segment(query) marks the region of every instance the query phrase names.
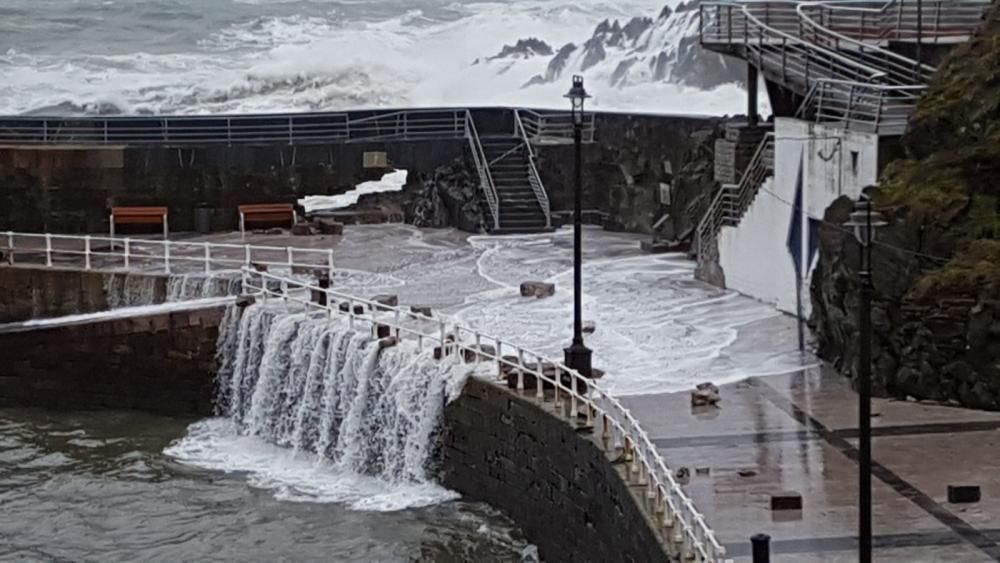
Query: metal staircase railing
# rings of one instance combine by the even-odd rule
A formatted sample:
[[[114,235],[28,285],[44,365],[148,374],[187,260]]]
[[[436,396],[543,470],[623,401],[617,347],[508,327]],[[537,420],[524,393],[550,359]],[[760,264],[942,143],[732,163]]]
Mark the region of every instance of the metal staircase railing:
[[[525,138],[536,144],[562,144],[573,141],[575,125],[571,114],[567,112],[542,112],[526,109],[517,109],[514,116],[521,119]],[[582,140],[586,143],[594,142],[595,122],[595,113],[585,114],[582,129]]]
[[[738,184],[724,184],[716,194],[697,228],[697,253],[699,262],[710,256],[714,256],[717,251],[716,243],[718,234],[723,226],[736,226],[747,211],[754,200],[765,180],[774,173],[774,133],[767,133],[758,146],[750,162],[747,166]]]
[[[844,128],[889,136],[896,136],[905,133],[909,117],[926,87],[918,85],[910,86],[891,86],[847,81],[819,80],[814,84],[795,117],[823,123],[840,123]]]
[[[497,192],[482,144],[473,118],[470,111],[466,110],[465,115],[465,135],[468,141],[480,181],[480,185],[486,199],[493,221],[493,230],[500,229],[500,221],[499,198]]]
[[[551,228],[551,215],[550,202],[536,166],[536,156],[527,133],[519,110],[514,110],[515,126],[515,134],[519,136],[522,140],[527,152],[528,170],[529,183],[541,207],[545,217],[546,228]],[[591,121],[591,140],[593,137],[593,130]]]
[[[967,39],[977,28],[984,12],[991,4],[991,0],[923,0],[917,1],[891,0],[887,2],[853,1],[831,1],[802,3],[817,14],[816,21],[828,30],[871,44],[892,41],[917,42],[927,44],[951,43]]]

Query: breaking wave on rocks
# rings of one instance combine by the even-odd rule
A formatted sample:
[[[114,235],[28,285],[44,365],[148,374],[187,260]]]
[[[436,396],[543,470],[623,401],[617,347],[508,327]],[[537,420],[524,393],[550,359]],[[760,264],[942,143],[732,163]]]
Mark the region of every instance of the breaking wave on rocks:
[[[345,503],[356,509],[387,511],[438,503],[458,496],[434,483],[429,465],[445,402],[459,392],[465,379],[461,372],[401,343],[387,347],[385,341],[374,340],[367,329],[353,330],[344,321],[329,319],[325,313],[287,311],[283,305],[258,303],[242,308],[233,304],[227,311],[219,338],[218,417],[197,423],[166,452],[185,463],[216,470],[246,472],[251,485],[273,490],[278,498],[296,501]]]
[[[564,71],[585,73],[595,109],[683,113],[739,112],[743,109],[741,89],[719,64],[706,74],[698,57],[689,56],[694,11],[672,13],[663,3],[646,0],[607,1],[511,0],[499,2],[424,0],[396,0],[374,3],[307,1],[185,0],[143,3],[124,9],[99,0],[79,0],[69,7],[10,0],[0,27],[0,66],[6,79],[0,85],[0,113],[91,114],[209,113],[331,110],[367,107],[466,105],[521,105],[562,108],[569,76],[548,72],[558,56],[540,45],[581,46],[564,53]],[[615,29],[629,30],[627,42],[618,41]],[[518,43],[539,48],[517,50]],[[712,74],[710,84],[698,81]]]

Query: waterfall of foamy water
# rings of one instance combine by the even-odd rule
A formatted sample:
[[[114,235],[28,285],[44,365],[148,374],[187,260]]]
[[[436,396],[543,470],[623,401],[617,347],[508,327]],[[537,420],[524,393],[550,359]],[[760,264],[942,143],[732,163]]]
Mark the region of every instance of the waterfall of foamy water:
[[[341,321],[329,319],[325,313],[287,312],[282,305],[257,303],[244,308],[234,305],[227,312],[219,338],[219,371],[217,405],[221,414],[231,419],[238,432],[299,453],[314,455],[320,463],[330,464],[337,470],[376,478],[387,483],[426,483],[430,480],[427,466],[446,402],[463,377],[461,370],[413,350],[407,343],[385,348],[366,329],[353,330]]]
[[[239,294],[241,287],[241,275],[237,272],[224,272],[211,274],[189,274],[171,275],[167,282],[167,301],[180,301],[213,297],[220,297]]]
[[[112,273],[104,277],[104,289],[108,306],[113,309],[123,307],[148,305],[156,302],[156,291],[157,277],[148,275],[133,275],[129,273]]]

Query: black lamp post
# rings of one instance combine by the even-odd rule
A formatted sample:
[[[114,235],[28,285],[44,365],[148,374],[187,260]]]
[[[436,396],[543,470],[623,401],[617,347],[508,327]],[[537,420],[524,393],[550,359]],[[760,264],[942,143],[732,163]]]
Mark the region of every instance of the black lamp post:
[[[880,213],[873,211],[871,201],[863,193],[849,219],[843,226],[852,228],[860,246],[860,266],[859,275],[861,287],[861,300],[859,308],[859,354],[857,367],[859,398],[859,443],[860,449],[859,472],[859,563],[872,563],[871,470],[871,309],[873,290],[871,271],[871,247],[876,235],[877,228],[887,225]]]
[[[582,130],[584,118],[584,102],[589,96],[584,87],[582,76],[574,76],[571,89],[564,97],[571,99],[575,149],[575,186],[574,209],[574,337],[571,345],[564,350],[566,365],[588,378],[591,374],[591,365],[592,351],[584,345],[582,333],[582,276],[581,272],[582,260],[581,248],[582,242]]]

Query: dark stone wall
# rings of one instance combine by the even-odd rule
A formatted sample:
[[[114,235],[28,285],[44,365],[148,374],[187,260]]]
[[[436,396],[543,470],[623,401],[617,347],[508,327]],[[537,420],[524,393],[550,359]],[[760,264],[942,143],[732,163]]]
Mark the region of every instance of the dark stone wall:
[[[722,136],[722,118],[617,114],[596,115],[595,142],[584,146],[583,209],[608,213],[606,225],[610,229],[646,233],[652,232],[652,225],[664,214],[671,215],[661,232],[665,239],[679,238],[696,224],[707,207],[716,184],[713,178],[714,141]],[[539,172],[548,191],[553,211],[568,211],[573,209],[575,157],[573,145],[537,146]],[[670,199],[665,203],[660,196],[660,183],[669,185]]]
[[[669,560],[651,522],[605,453],[589,436],[577,433],[569,424],[539,407],[531,400],[502,387],[470,377],[460,397],[447,406],[440,453],[441,472],[444,485],[470,498],[486,502],[508,514],[525,532],[530,541],[539,547],[541,557],[547,561],[655,562]]]
[[[390,166],[406,169],[425,179],[433,179],[438,168],[468,157],[468,143],[464,139],[443,141],[259,146],[252,145],[164,147],[0,146],[0,230],[67,232],[106,232],[109,208],[116,205],[168,205],[172,231],[193,231],[196,206],[211,208],[213,230],[231,230],[237,227],[237,206],[246,203],[293,202],[302,196],[344,193],[360,182],[377,177],[385,171],[362,168],[364,151],[387,151]],[[718,118],[601,113],[596,116],[596,142],[585,147],[584,164],[585,208],[609,213],[608,227],[645,233],[664,212],[672,214],[667,239],[681,233],[697,221],[700,203],[712,189],[712,144],[718,135]],[[572,209],[574,154],[572,145],[538,147],[540,173],[555,211]],[[514,134],[513,112],[508,108],[483,108],[472,110],[480,135]],[[664,205],[658,197],[660,182],[671,185],[672,203]]]
[[[166,299],[168,277],[164,275],[148,274],[133,274],[53,268],[9,266],[0,266],[0,323],[4,323],[101,311],[111,309],[113,303],[126,302],[125,290],[139,284],[147,286],[151,304],[162,302]],[[118,294],[109,294],[110,289]]]
[[[225,306],[193,309],[17,331],[0,331],[0,407],[27,406],[70,410],[133,409],[169,415],[209,415],[212,411],[216,342]]]

